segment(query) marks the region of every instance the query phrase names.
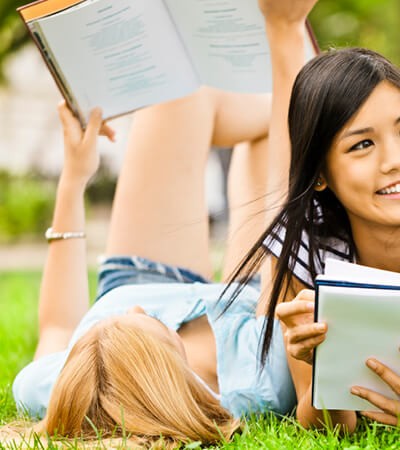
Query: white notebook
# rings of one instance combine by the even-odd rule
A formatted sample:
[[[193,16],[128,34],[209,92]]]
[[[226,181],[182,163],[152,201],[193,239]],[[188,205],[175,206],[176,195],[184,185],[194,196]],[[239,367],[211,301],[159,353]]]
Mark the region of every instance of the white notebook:
[[[400,375],[400,274],[371,268],[349,263],[328,259],[326,263],[325,274],[317,277],[316,284],[316,306],[315,315],[316,321],[325,321],[328,326],[326,340],[317,347],[314,355],[313,378],[313,406],[319,409],[368,410],[378,410],[368,402],[350,393],[351,387],[356,385],[368,388],[394,399],[398,399],[397,395],[375,374],[364,364],[368,358],[373,357],[384,363]]]

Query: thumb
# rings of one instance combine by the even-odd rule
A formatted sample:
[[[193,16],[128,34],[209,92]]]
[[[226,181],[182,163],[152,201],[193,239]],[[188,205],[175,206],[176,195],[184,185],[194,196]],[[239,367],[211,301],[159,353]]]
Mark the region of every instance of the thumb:
[[[67,125],[68,121],[67,117],[68,109],[65,101],[61,101],[58,105],[57,107],[59,116],[61,122],[64,127]]]
[[[80,139],[81,132],[81,128],[79,122],[68,107],[65,101],[63,101],[58,104],[58,112],[60,120],[62,125],[65,138],[69,140]]]

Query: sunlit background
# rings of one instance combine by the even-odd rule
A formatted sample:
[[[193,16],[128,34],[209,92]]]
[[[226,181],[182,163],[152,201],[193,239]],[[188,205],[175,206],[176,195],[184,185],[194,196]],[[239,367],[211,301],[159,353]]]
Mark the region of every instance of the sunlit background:
[[[41,265],[43,258],[42,233],[50,223],[56,176],[59,172],[62,159],[62,149],[60,131],[55,108],[60,96],[37,51],[29,40],[24,26],[15,9],[26,2],[19,0],[1,0],[0,5],[0,246],[0,268]],[[321,0],[310,17],[320,48],[351,46],[364,46],[380,52],[396,63],[400,63],[400,0]],[[118,133],[118,145],[111,146],[105,140],[101,142],[102,168],[88,195],[90,236],[89,245],[93,254],[92,263],[101,250],[104,240],[116,174],[122,158],[130,116],[112,122]],[[212,220],[218,230],[225,220],[223,191],[221,187],[222,171],[215,153],[208,169],[209,201]]]

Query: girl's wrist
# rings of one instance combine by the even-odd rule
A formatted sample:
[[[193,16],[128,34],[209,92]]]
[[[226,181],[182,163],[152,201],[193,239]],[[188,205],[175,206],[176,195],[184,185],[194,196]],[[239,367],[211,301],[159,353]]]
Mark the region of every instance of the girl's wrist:
[[[280,76],[289,70],[291,76],[296,75],[304,64],[305,58],[305,33],[306,29],[304,23],[293,26],[288,26],[287,22],[281,24],[275,23],[266,24],[266,33],[270,43],[271,57],[273,57],[276,64],[274,68],[276,78]]]
[[[58,182],[59,189],[61,188],[73,191],[85,193],[84,192],[88,183],[89,179],[88,177],[79,176],[75,174],[69,172],[65,170],[63,170],[59,179],[59,184]]]
[[[67,232],[84,231],[84,219],[85,213],[84,198],[86,183],[81,179],[73,177],[69,177],[67,173],[62,173],[60,177],[57,189],[55,206],[52,224],[54,231],[59,232]]]
[[[268,18],[265,19],[265,24],[268,34],[272,34],[277,35],[281,38],[285,39],[288,38],[300,38],[304,36],[305,28],[305,20],[291,22],[285,19],[279,20],[275,20]]]

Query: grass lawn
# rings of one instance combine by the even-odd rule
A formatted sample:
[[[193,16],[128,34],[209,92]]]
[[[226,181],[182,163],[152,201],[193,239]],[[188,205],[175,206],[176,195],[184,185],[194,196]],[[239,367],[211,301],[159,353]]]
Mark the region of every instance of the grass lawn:
[[[40,277],[39,272],[0,272],[0,424],[16,419],[16,412],[11,393],[11,383],[17,372],[30,361],[34,350],[37,336],[36,332],[37,324],[36,311]],[[400,430],[362,421],[356,433],[350,437],[340,437],[333,431],[322,432],[305,431],[298,426],[293,419],[285,419],[280,421],[275,418],[267,417],[256,420],[252,419],[246,423],[242,434],[236,436],[232,442],[220,446],[225,449],[251,449],[255,448],[276,449],[339,449],[354,450],[360,448],[372,450],[377,449],[400,449]],[[91,293],[95,291],[95,274],[91,274]],[[187,448],[194,448],[199,447],[199,443],[192,443]],[[7,448],[20,448],[16,446],[3,447],[0,442],[0,449]],[[84,446],[75,444],[67,447],[74,448]],[[99,449],[105,447],[99,443]],[[31,448],[43,448],[38,445]]]

